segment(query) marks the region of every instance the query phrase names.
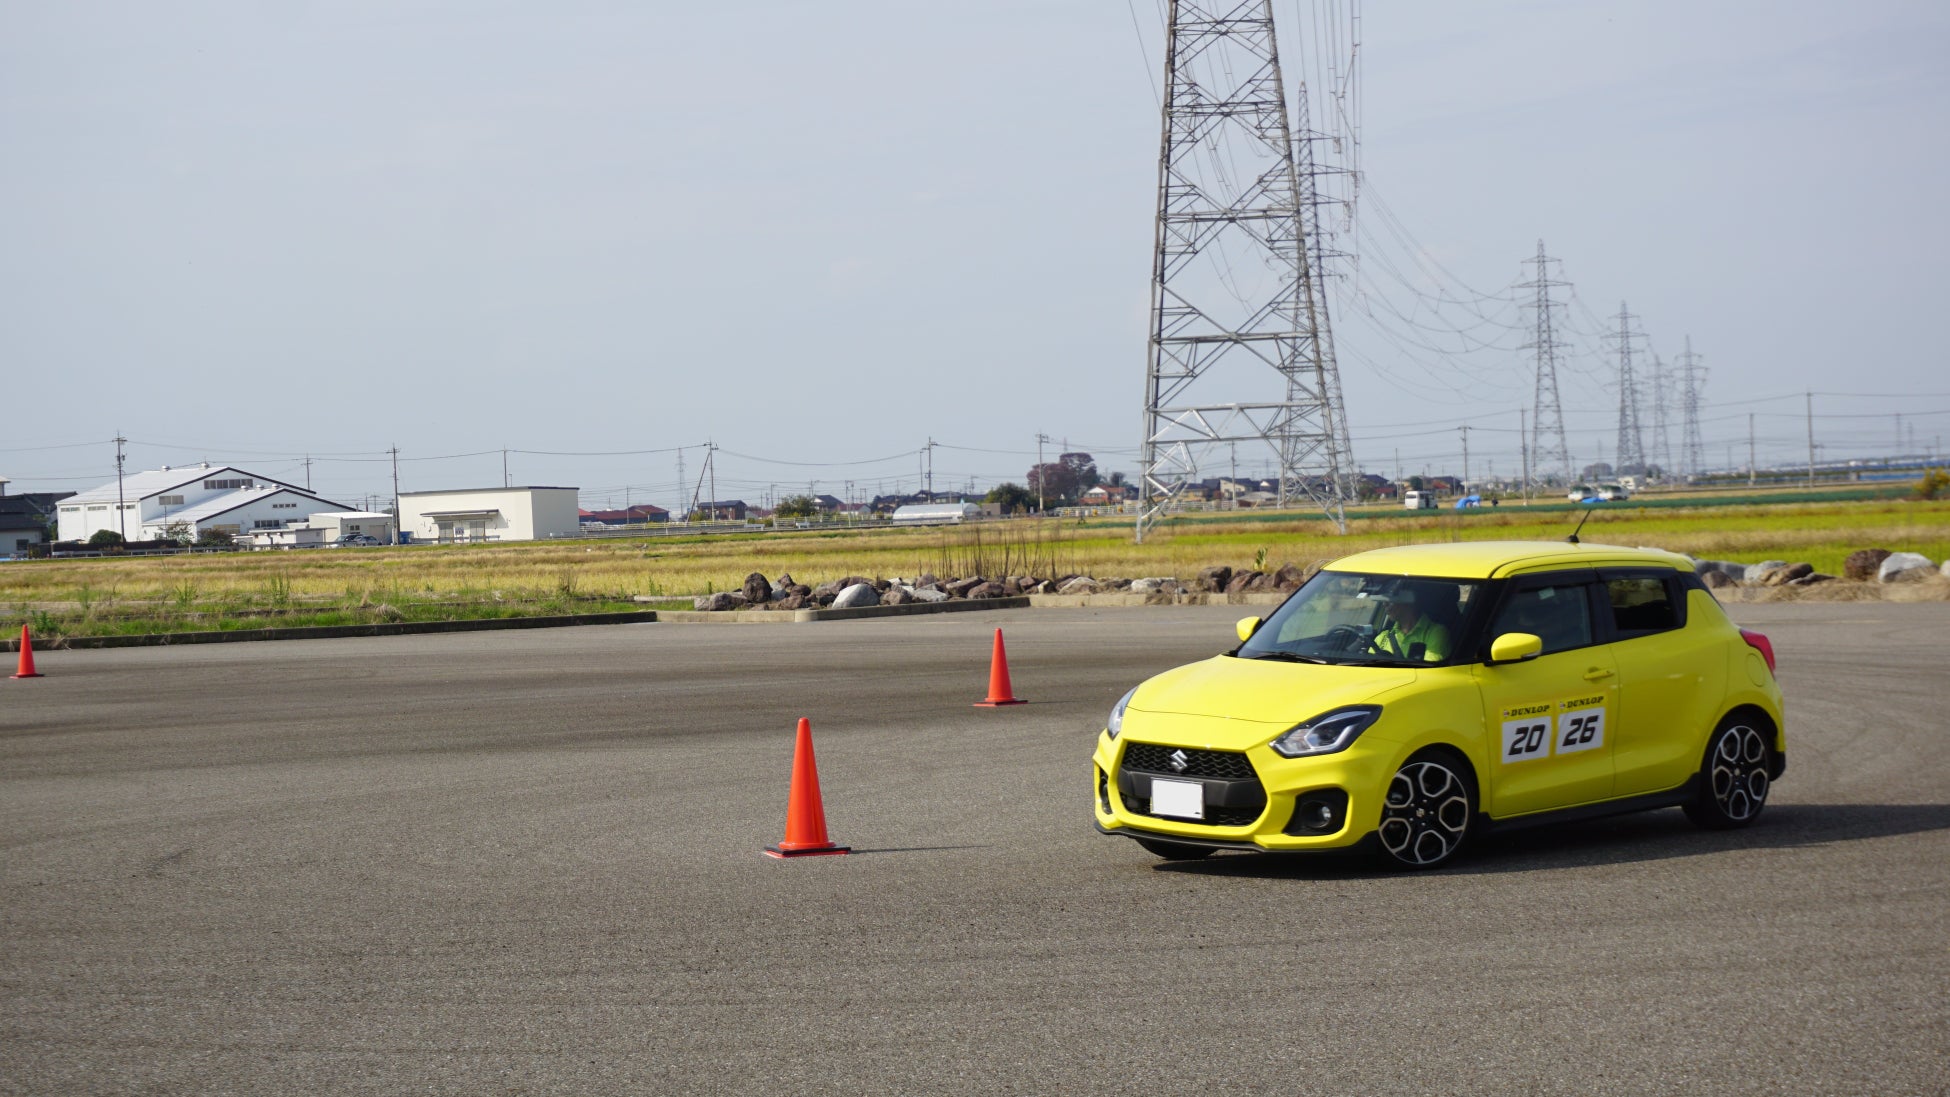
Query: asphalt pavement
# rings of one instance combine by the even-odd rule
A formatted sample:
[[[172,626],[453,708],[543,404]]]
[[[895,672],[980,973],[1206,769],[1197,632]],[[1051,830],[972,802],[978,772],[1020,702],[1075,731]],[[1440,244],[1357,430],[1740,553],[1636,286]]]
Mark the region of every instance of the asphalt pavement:
[[[1233,855],[1171,866],[1090,826],[1088,753],[1110,703],[1144,675],[1230,647],[1234,608],[1198,607],[1033,610],[765,627],[653,624],[433,636],[37,653],[43,678],[0,685],[0,1094],[441,1094],[1944,1093],[1950,1082],[1950,766],[1944,744],[1950,604],[1730,606],[1775,641],[1789,703],[1789,769],[1758,827],[1702,833],[1675,810],[1495,837],[1449,869],[1405,876],[1354,861]],[[783,834],[794,725],[811,719],[829,830],[856,854],[781,862],[759,853]],[[992,629],[1004,628],[1019,706],[984,710]]]

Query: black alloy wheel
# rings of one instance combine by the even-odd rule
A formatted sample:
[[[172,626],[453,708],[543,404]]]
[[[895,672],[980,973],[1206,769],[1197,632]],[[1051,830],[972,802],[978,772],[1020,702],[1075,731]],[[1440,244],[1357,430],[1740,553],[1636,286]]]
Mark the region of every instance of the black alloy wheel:
[[[1683,809],[1696,825],[1709,829],[1735,829],[1752,824],[1763,810],[1771,787],[1772,751],[1765,734],[1748,719],[1729,717],[1711,737],[1700,773],[1698,794]]]
[[[1390,781],[1384,802],[1381,823],[1377,833],[1383,851],[1393,864],[1406,868],[1427,869],[1445,863],[1463,847],[1476,812],[1476,786],[1468,766],[1446,752],[1424,752],[1409,759]]]

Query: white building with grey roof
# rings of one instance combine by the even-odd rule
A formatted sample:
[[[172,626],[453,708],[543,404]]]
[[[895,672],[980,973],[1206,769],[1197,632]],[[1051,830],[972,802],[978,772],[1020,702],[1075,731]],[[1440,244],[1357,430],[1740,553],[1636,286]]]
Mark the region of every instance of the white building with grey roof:
[[[181,533],[193,538],[207,532],[246,534],[256,529],[279,528],[302,521],[314,512],[351,509],[291,485],[232,467],[207,464],[135,473],[59,501],[58,536],[62,541],[81,541],[106,528],[130,540],[155,540]]]

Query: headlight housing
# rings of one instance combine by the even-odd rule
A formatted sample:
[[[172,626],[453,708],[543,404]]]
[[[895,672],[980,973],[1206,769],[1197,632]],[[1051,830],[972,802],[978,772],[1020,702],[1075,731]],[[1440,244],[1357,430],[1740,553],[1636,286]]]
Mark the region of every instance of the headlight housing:
[[[1115,739],[1121,730],[1125,710],[1138,687],[1134,687],[1117,701],[1111,710],[1106,723],[1106,732],[1111,739]]]
[[[1362,705],[1340,708],[1305,721],[1284,733],[1269,744],[1274,751],[1289,758],[1328,754],[1345,750],[1364,731],[1379,719],[1381,706]]]

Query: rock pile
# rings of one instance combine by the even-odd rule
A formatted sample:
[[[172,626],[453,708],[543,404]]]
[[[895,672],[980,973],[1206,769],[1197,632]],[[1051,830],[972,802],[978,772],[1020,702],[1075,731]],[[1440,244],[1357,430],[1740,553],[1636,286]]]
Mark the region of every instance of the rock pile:
[[[1068,575],[1043,580],[1029,576],[940,578],[928,572],[912,578],[873,578],[848,576],[809,587],[784,574],[774,581],[757,572],[748,575],[739,589],[695,597],[693,606],[700,611],[791,610],[810,608],[845,608],[1013,597],[1036,594],[1081,595],[1120,592],[1146,595],[1147,601],[1170,602],[1182,594],[1290,593],[1298,588],[1312,571],[1288,564],[1270,573],[1225,567],[1207,567],[1189,580],[1166,576],[1131,579]]]
[[[1737,586],[1760,587],[1807,586],[1834,581],[1838,577],[1817,572],[1810,564],[1772,560],[1750,565],[1722,561],[1695,559],[1694,566],[1704,584],[1713,590]],[[1940,576],[1950,577],[1950,561],[1945,561],[1941,569],[1927,557],[1917,553],[1897,552],[1880,548],[1868,548],[1851,553],[1844,561],[1841,578],[1857,582],[1900,583],[1925,581]]]

